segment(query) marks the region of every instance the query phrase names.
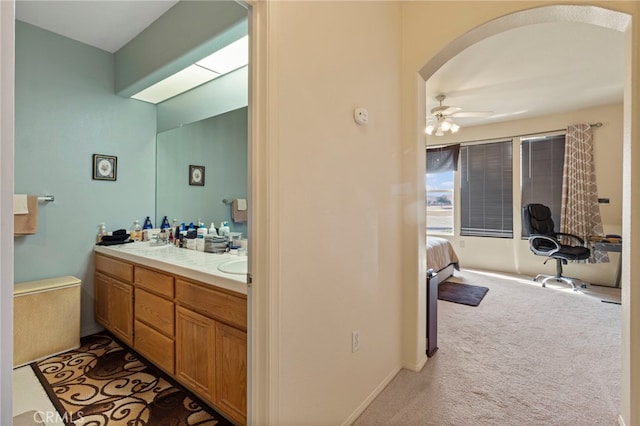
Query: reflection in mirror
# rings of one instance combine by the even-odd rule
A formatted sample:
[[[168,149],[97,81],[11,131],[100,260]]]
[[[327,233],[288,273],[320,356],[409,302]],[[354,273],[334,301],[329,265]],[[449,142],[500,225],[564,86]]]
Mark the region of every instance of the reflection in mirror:
[[[246,198],[248,183],[248,160],[247,156],[248,126],[247,108],[245,107],[157,134],[156,187],[156,216],[154,226],[159,227],[163,217],[167,215],[170,224],[174,218],[180,223],[196,223],[200,219],[208,228],[213,221],[217,229],[222,221],[228,221],[232,232],[241,232],[246,239],[247,223],[232,221],[231,205],[223,203],[224,199]],[[190,169],[191,165],[204,166],[204,185],[190,185],[191,178]]]

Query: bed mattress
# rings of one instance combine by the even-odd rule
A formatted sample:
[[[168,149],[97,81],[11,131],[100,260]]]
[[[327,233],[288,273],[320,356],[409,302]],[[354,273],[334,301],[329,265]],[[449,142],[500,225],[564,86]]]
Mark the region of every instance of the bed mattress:
[[[459,270],[459,259],[452,245],[448,240],[439,237],[427,236],[426,240],[427,254],[427,269],[432,269],[436,271],[440,271],[450,265],[454,266],[456,270]]]

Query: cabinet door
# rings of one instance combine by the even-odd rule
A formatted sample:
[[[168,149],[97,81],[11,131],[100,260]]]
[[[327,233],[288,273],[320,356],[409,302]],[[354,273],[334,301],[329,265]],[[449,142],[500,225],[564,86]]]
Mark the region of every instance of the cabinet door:
[[[108,318],[109,308],[109,297],[108,293],[109,289],[109,278],[100,273],[96,273],[94,281],[95,319],[108,330],[110,326]]]
[[[214,376],[215,372],[215,336],[216,330],[215,321],[177,305],[176,310],[176,376],[188,386],[202,397],[210,402],[215,402]]]
[[[247,389],[247,380],[246,376],[247,368],[247,337],[246,333],[221,323],[216,323],[216,397],[215,404],[227,412],[244,425],[246,421]]]
[[[112,332],[125,343],[131,346],[133,342],[133,289],[132,285],[111,279],[109,285],[109,305],[108,310],[109,322]]]

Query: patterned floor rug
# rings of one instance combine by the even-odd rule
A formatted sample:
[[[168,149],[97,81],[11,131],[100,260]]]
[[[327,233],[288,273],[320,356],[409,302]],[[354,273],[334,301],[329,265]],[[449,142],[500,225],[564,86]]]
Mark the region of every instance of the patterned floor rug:
[[[149,426],[232,425],[229,421],[200,401],[134,352],[121,345],[108,334],[97,334],[83,338],[81,347],[31,364],[32,368],[61,416],[68,425],[104,425]]]

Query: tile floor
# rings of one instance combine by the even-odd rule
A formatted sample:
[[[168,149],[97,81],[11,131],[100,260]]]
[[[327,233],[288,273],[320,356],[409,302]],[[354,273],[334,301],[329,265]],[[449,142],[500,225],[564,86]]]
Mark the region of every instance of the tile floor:
[[[47,426],[54,425],[65,425],[64,421],[57,412],[30,366],[27,365],[13,370],[13,416],[32,410],[38,411],[44,420]]]

